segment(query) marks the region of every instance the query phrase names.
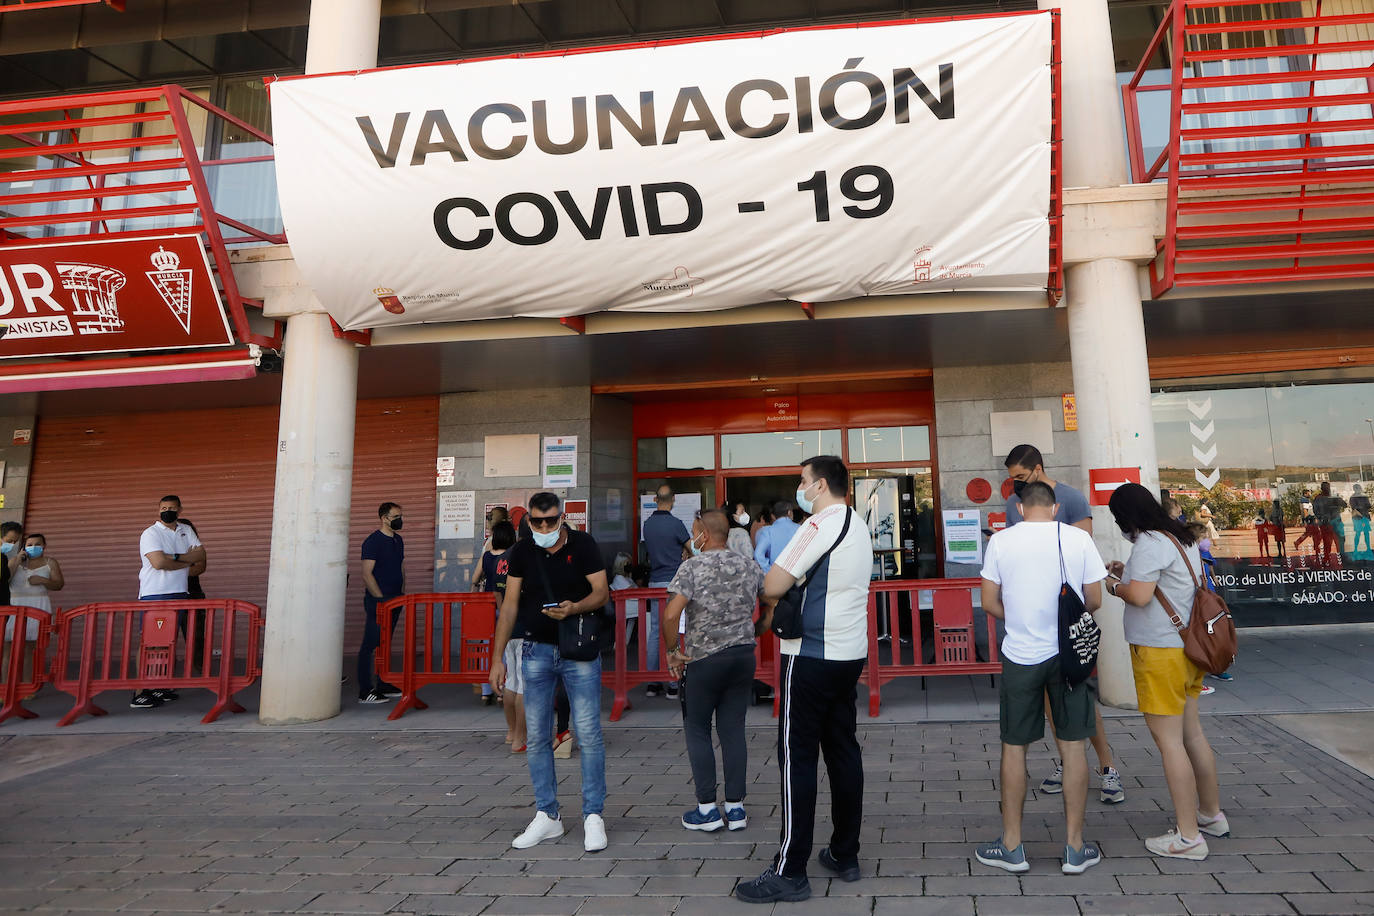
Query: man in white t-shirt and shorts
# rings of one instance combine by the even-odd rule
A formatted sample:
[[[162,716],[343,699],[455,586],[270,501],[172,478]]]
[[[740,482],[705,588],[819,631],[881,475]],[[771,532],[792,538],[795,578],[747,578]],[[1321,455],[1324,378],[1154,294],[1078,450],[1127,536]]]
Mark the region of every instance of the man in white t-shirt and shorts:
[[[139,601],[185,600],[189,598],[189,576],[193,567],[198,575],[205,570],[206,551],[193,528],[178,521],[181,504],[179,497],[170,494],[159,501],[159,521],[145,529],[140,538],[141,566],[139,576]],[[135,694],[130,704],[134,709],[152,709],[178,697],[173,690],[142,690]]]
[[[1044,738],[1044,704],[1047,695],[1063,769],[1063,794],[1067,832],[1062,872],[1077,875],[1102,859],[1095,845],[1084,842],[1082,834],[1088,782],[1086,743],[1095,733],[1095,691],[1086,681],[1070,690],[1060,670],[1058,611],[1061,582],[1073,588],[1091,613],[1101,605],[1101,581],[1106,575],[1106,567],[1090,536],[1079,528],[1057,522],[1054,490],[1044,482],[1030,482],[1020,490],[1023,523],[995,534],[988,543],[981,583],[982,608],[1007,625],[1001,648],[1003,671],[1000,681],[1001,787],[1003,834],[997,841],[977,846],[976,857],[981,863],[1020,873],[1029,870],[1021,837],[1022,811],[1027,788],[1026,747]]]
[[[749,903],[791,902],[809,899],[811,892],[806,869],[813,841],[819,757],[823,752],[831,788],[833,833],[817,857],[820,864],[846,882],[860,880],[858,857],[863,797],[862,751],[856,736],[856,686],[866,660],[868,644],[868,592],[872,566],[872,547],[867,525],[848,507],[849,474],[840,457],[819,456],[803,461],[796,502],[811,517],[800,527],[768,570],[763,593],[772,600],[784,596],[796,581],[806,580],[802,607],[803,637],[779,642],[783,663],[780,688],[778,754],[782,780],[780,849],[772,866],[755,879],[739,882],[735,896]]]

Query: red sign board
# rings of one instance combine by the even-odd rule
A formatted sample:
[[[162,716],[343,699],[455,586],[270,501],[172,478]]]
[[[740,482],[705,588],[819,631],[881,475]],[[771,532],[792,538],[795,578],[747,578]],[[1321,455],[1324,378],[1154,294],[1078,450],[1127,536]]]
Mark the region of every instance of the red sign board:
[[[1107,505],[1113,492],[1124,483],[1140,483],[1140,469],[1138,467],[1124,468],[1089,469],[1089,500],[1092,505],[1101,506]]]
[[[796,398],[766,398],[765,429],[770,431],[777,430],[796,430],[799,426],[799,406]]]
[[[983,504],[992,496],[992,485],[984,478],[978,477],[970,481],[966,488],[966,494],[970,500],[976,504]]]
[[[181,234],[66,244],[0,246],[0,358],[211,347],[231,344],[233,339],[199,235]]]
[[[994,533],[1003,530],[1007,527],[1007,514],[1004,512],[990,512],[988,515],[988,526]]]
[[[586,500],[565,500],[563,506],[564,516],[567,523],[574,528],[583,531],[587,530],[587,517],[588,509]]]

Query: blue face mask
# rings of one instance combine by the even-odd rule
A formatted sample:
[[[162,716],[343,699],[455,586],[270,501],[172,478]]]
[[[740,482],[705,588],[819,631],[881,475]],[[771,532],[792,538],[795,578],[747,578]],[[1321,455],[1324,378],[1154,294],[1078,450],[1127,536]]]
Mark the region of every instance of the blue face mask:
[[[14,551],[16,547],[16,544],[12,542],[2,542],[0,545],[0,554],[7,556],[11,555]]]
[[[44,551],[44,547],[40,545],[25,546],[25,553],[31,558],[36,558],[41,556]]]
[[[531,528],[531,536],[538,547],[546,549],[552,547],[556,544],[560,534],[560,530],[556,528],[548,533]]]
[[[689,542],[689,546],[692,554],[695,556],[702,554],[702,548],[698,546],[696,537],[693,537]]]
[[[807,498],[805,494],[808,489],[820,481],[815,481],[809,486],[799,487],[795,495],[797,504],[804,513],[811,514],[814,510],[814,501]]]

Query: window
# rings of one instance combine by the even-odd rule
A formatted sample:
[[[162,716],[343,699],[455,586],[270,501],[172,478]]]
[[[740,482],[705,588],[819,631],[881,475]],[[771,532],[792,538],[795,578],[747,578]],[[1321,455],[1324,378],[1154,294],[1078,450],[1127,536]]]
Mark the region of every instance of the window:
[[[678,437],[638,439],[638,471],[645,472],[672,470],[708,470],[714,468],[714,436],[707,435]]]
[[[821,454],[839,455],[841,451],[841,431],[837,429],[743,434],[727,434],[721,436],[721,462],[723,468],[783,467],[799,465],[804,459]]]
[[[899,461],[930,461],[930,445],[929,428],[924,426],[906,426],[902,427],[880,427],[848,429],[849,462],[853,464],[862,464]]]

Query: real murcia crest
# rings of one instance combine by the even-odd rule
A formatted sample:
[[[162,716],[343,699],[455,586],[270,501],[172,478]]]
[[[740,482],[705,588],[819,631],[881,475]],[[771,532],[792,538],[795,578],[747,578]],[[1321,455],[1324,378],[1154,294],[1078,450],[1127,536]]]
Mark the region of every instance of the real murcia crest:
[[[179,269],[180,258],[176,253],[167,251],[160,245],[157,251],[149,258],[156,269],[145,273],[163,301],[186,333],[190,334],[190,314],[193,278],[191,269]]]

